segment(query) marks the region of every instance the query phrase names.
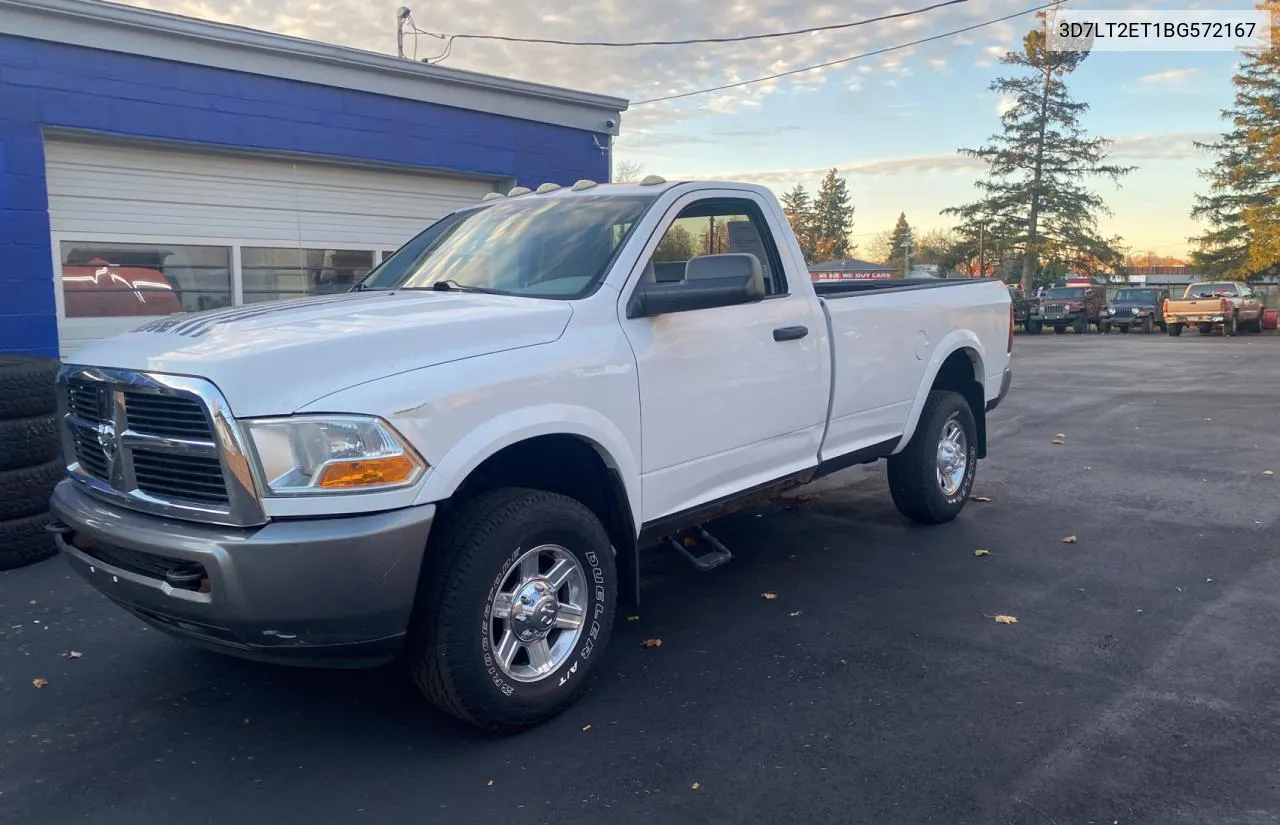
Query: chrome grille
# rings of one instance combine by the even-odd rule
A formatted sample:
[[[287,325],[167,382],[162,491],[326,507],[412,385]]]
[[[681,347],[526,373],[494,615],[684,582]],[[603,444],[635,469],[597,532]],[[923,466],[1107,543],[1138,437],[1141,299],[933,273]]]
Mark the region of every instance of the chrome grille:
[[[249,525],[265,521],[252,479],[252,472],[236,428],[218,391],[200,379],[101,369],[67,367],[60,378],[64,409],[64,445],[72,477],[98,494],[107,496],[132,509],[222,524]]]

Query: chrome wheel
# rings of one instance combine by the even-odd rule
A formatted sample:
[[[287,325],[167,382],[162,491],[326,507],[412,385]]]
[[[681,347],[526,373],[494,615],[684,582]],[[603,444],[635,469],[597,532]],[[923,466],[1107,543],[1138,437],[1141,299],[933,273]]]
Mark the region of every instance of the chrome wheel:
[[[503,672],[513,680],[526,683],[539,681],[552,673],[569,658],[581,635],[588,591],[586,578],[581,562],[563,546],[547,544],[531,549],[518,558],[504,573],[501,584],[489,603],[489,642],[494,658]]]
[[[967,441],[963,426],[955,416],[947,420],[943,427],[937,450],[936,466],[938,483],[944,495],[948,497],[955,495],[962,485],[968,466]]]

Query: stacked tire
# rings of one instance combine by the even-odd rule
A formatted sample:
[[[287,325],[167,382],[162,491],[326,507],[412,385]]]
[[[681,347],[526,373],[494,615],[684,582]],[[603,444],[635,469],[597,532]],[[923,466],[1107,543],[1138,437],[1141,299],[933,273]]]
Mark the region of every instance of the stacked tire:
[[[60,444],[56,419],[56,378],[60,365],[57,360],[32,356],[0,353],[0,571],[19,568],[53,556],[57,552],[53,537],[46,529],[51,520],[49,503],[54,487],[66,471],[60,456]]]

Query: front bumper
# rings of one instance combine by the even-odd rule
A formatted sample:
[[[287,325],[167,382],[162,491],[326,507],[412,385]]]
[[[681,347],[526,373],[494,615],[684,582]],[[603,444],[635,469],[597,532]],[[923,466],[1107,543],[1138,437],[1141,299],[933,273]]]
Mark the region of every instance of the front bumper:
[[[1008,393],[1011,385],[1012,375],[1012,368],[1006,368],[1003,372],[999,393],[997,397],[987,402],[985,411],[990,412],[998,407]]]
[[[64,480],[56,487],[51,504],[59,548],[75,570],[111,600],[158,629],[209,648],[247,658],[303,665],[366,666],[387,662],[399,651],[410,621],[422,558],[435,512],[434,504],[362,516],[276,521],[257,528],[229,528],[161,518],[114,507],[84,492],[74,481]]]

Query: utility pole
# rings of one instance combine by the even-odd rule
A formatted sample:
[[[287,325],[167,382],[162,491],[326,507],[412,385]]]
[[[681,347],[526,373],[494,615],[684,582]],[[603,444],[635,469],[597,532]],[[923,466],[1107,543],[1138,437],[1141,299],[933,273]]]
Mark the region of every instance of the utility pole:
[[[979,222],[979,249],[978,253],[979,273],[979,278],[985,278],[985,222]]]
[[[411,13],[407,6],[401,6],[397,11],[396,17],[397,19],[396,36],[398,57],[403,59],[405,57],[404,50],[404,26]]]

